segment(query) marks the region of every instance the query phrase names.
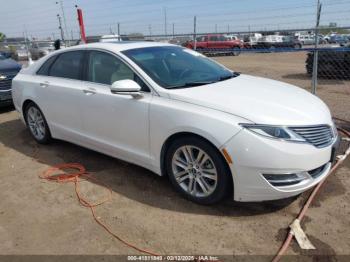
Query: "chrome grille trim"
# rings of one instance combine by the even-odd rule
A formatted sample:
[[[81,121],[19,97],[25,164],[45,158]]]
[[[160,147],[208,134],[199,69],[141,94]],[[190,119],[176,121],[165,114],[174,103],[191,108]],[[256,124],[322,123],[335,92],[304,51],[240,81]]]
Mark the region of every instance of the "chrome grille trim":
[[[18,72],[14,71],[9,71],[11,72],[0,72],[0,75],[5,75],[6,77],[6,79],[2,80],[0,80],[0,91],[6,91],[11,90],[12,86],[12,82],[13,78],[17,75]]]
[[[333,131],[331,126],[327,125],[318,125],[316,126],[301,126],[287,127],[291,130],[298,135],[303,138],[309,143],[319,148],[325,147],[331,144],[334,140],[334,136]]]

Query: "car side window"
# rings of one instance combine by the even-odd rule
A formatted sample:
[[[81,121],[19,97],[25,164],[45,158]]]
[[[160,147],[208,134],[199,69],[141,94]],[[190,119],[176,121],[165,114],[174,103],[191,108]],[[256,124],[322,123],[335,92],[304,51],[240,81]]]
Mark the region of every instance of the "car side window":
[[[141,90],[146,92],[150,91],[147,85],[123,62],[114,56],[110,54],[104,52],[96,51],[91,51],[88,60],[88,64],[87,81],[103,84],[110,85],[116,81],[129,79],[133,80],[141,86]]]
[[[218,39],[218,41],[226,41],[225,37],[223,36],[219,36]]]
[[[49,58],[40,68],[37,72],[37,76],[38,75],[48,76],[49,74],[49,70],[52,64],[55,60],[57,57],[58,56],[53,56]]]
[[[218,37],[216,36],[210,36],[210,41],[218,41]]]
[[[83,55],[83,51],[69,51],[71,52],[66,52],[59,55],[59,56],[55,61],[49,70],[49,76],[61,77],[66,78],[79,80],[81,77],[80,72],[81,74],[81,70]]]

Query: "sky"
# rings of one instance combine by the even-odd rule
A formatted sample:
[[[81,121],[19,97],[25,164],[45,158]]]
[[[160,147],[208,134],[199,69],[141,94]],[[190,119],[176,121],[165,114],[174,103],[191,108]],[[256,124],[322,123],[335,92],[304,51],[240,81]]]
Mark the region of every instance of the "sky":
[[[273,0],[190,0],[62,0],[66,26],[64,28],[64,19],[59,0],[0,0],[0,32],[4,33],[9,37],[22,36],[26,30],[28,36],[43,39],[48,37],[59,38],[59,34],[57,14],[61,15],[66,37],[77,39],[79,34],[75,5],[79,6],[83,11],[86,35],[97,35],[113,33],[117,33],[117,24],[120,23],[120,30],[121,34],[138,33],[149,35],[167,34],[172,35],[174,26],[174,34],[193,33],[193,17],[197,16],[197,32],[229,32],[268,30],[275,30],[311,27],[315,26],[317,0],[285,0],[281,1]],[[323,6],[320,24],[327,25],[331,22],[335,22],[341,26],[350,26],[350,0],[321,0]],[[167,25],[165,28],[165,12]]]

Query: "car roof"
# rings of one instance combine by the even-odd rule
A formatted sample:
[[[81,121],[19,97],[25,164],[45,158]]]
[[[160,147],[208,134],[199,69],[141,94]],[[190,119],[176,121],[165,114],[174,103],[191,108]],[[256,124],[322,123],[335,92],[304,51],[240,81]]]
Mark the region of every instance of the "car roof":
[[[65,51],[76,49],[103,49],[108,50],[114,52],[120,52],[131,49],[143,48],[147,47],[176,46],[171,44],[165,43],[154,42],[140,41],[121,41],[119,42],[102,42],[86,44],[71,47],[63,49]]]
[[[48,55],[42,58],[24,70],[22,70],[22,73],[30,74],[34,74],[40,67],[46,61],[51,57],[56,55],[70,51],[77,50],[100,49],[110,51],[116,53],[121,52],[127,50],[140,48],[151,47],[172,46],[182,48],[178,46],[166,43],[153,42],[141,41],[123,41],[119,42],[101,42],[86,44],[77,45],[69,47],[55,51]]]

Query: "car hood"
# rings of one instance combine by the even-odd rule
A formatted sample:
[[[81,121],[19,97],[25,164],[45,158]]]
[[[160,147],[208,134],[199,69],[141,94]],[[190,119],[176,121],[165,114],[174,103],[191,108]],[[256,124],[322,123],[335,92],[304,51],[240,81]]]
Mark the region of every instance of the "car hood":
[[[5,60],[0,60],[0,71],[14,71],[18,70],[18,72],[21,68],[21,65],[17,63],[17,62],[12,59],[3,59]]]
[[[332,123],[330,112],[328,108],[322,100],[310,93],[298,87],[285,83],[268,79],[246,75],[240,75],[240,76],[224,81],[206,85],[189,88],[169,90],[169,94],[170,98],[207,107],[229,113],[246,119],[258,124],[285,125],[305,125],[328,124]]]

